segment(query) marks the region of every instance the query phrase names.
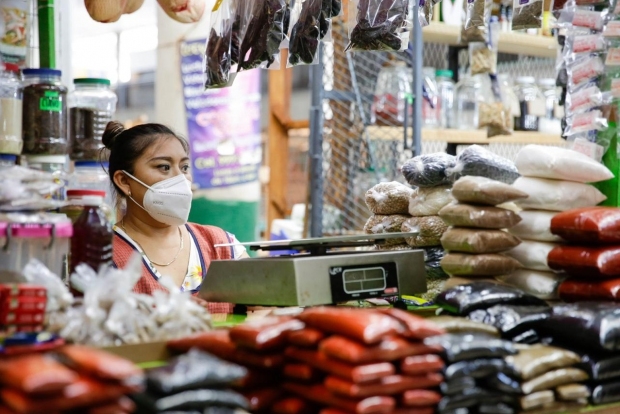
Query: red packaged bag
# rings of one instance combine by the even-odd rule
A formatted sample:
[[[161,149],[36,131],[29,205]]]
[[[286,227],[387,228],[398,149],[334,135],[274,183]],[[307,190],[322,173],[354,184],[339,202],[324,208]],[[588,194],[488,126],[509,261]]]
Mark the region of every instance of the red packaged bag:
[[[47,297],[8,297],[3,300],[0,304],[0,312],[7,311],[15,311],[28,312],[45,311],[47,302]]]
[[[287,333],[291,331],[296,331],[305,328],[304,323],[296,319],[289,317],[267,317],[265,318],[241,324],[230,329],[230,338],[237,345],[248,348],[261,351],[269,351],[281,349],[286,345]]]
[[[401,371],[408,375],[419,375],[430,372],[437,372],[442,370],[445,365],[443,359],[437,355],[431,354],[426,355],[421,355],[411,356],[404,359],[401,364]]]
[[[380,342],[384,336],[396,334],[403,331],[403,327],[398,321],[391,317],[378,312],[364,309],[339,308],[335,307],[319,307],[307,309],[297,317],[310,326],[324,331],[343,335],[359,341],[366,344],[374,344]]]
[[[396,404],[394,398],[383,396],[377,396],[361,399],[354,399],[338,397],[329,392],[323,385],[303,385],[291,383],[284,383],[283,388],[302,397],[322,405],[338,408],[346,412],[358,414],[387,414],[392,412]]]
[[[91,408],[88,410],[88,414],[129,414],[134,413],[136,409],[135,405],[132,400],[126,397],[122,397],[117,401],[113,403],[106,405]]]
[[[5,347],[3,351],[3,356],[12,356],[23,355],[35,353],[40,353],[56,349],[61,347],[65,345],[65,340],[61,338],[57,338],[51,341],[40,343],[32,345],[14,345]]]
[[[78,380],[78,375],[73,371],[49,357],[39,354],[32,354],[13,358],[6,360],[0,361],[0,384],[8,386],[27,394],[55,393],[63,390],[64,388]]]
[[[325,339],[325,334],[318,330],[311,328],[305,328],[300,330],[294,331],[288,333],[288,340],[289,344],[300,347],[309,348],[316,348],[321,340]]]
[[[283,391],[278,387],[271,387],[251,391],[243,392],[243,394],[246,398],[250,404],[251,412],[263,411],[269,409],[276,402],[282,397]]]
[[[43,323],[45,318],[45,310],[27,311],[12,311],[6,311],[0,312],[0,324],[5,325],[9,324],[22,325],[39,325]]]
[[[408,338],[418,339],[422,340],[428,337],[438,335],[444,334],[445,330],[428,321],[421,317],[400,309],[394,308],[383,308],[378,310],[400,321],[406,328],[402,335]]]
[[[409,407],[425,407],[434,406],[438,404],[442,397],[441,394],[431,390],[416,389],[412,390],[404,391],[403,398],[403,404]]]
[[[568,279],[561,283],[559,287],[559,295],[562,300],[569,302],[576,301],[605,300],[620,301],[620,278],[591,281],[576,279]]]
[[[395,395],[411,389],[420,389],[436,387],[440,385],[443,380],[443,375],[436,373],[429,373],[425,375],[415,376],[404,376],[398,375],[386,376],[375,382],[367,384],[356,384],[340,378],[332,376],[327,377],[324,384],[327,389],[333,393],[344,397],[357,398],[363,398],[378,395]]]
[[[399,408],[395,409],[392,413],[393,414],[435,414],[435,409],[434,405],[429,407],[417,407]]]
[[[557,271],[563,271],[572,276],[583,278],[608,278],[620,276],[620,246],[590,247],[567,245],[564,245],[553,248],[549,253],[547,257],[547,261],[550,268]]]
[[[284,366],[284,376],[288,377],[288,378],[300,380],[306,382],[314,382],[321,379],[322,375],[317,370],[306,364],[297,364],[289,363]]]
[[[313,414],[317,411],[316,407],[311,404],[305,400],[297,397],[289,397],[276,402],[271,408],[271,413],[276,414]]]
[[[354,383],[361,383],[374,381],[395,373],[395,369],[393,365],[387,362],[370,364],[355,366],[336,360],[330,358],[321,352],[292,347],[288,347],[284,354],[288,357],[303,362],[321,371],[347,379]]]
[[[404,339],[397,336],[389,336],[382,340],[379,344],[372,346],[366,346],[357,342],[341,336],[336,335],[328,338],[322,341],[319,346],[320,351],[331,357],[347,362],[355,364],[378,362],[387,362],[397,360],[410,355],[416,355],[441,352],[443,348],[436,346],[427,346],[421,343],[411,343]]]
[[[551,232],[556,235],[561,237],[565,240],[582,244],[620,243],[620,208],[610,207],[590,207],[588,208],[576,209],[559,213],[552,218],[551,223]]]
[[[13,297],[33,297],[46,298],[47,296],[46,288],[42,286],[26,284],[0,284],[0,297],[3,302],[6,298]]]
[[[57,352],[67,361],[68,365],[75,369],[76,371],[106,380],[124,381],[129,380],[138,380],[143,377],[143,371],[130,361],[107,352],[92,348],[76,345],[70,345],[62,348]]]
[[[252,389],[261,388],[279,383],[281,377],[280,373],[269,370],[249,369],[247,375],[243,378],[231,385],[234,388],[244,390],[248,390]]]

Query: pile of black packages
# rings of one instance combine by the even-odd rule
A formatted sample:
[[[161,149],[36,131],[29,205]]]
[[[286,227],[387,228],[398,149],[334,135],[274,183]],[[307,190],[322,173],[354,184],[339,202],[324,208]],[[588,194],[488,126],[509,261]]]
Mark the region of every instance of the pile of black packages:
[[[471,145],[459,155],[454,166],[446,170],[446,176],[450,178],[453,182],[464,176],[479,176],[502,182],[508,184],[513,184],[520,176],[514,162],[495,154],[482,146],[476,145]]]
[[[326,35],[329,29],[329,23],[325,16],[323,5],[324,0],[295,0],[295,9],[289,44],[289,51],[288,62],[289,66],[294,66],[302,64],[311,64],[316,63],[320,39]]]
[[[233,25],[235,17],[234,2],[228,0],[221,3],[219,8],[212,13],[210,25],[211,26],[206,46],[205,85],[206,89],[218,88],[226,86],[229,84],[232,61],[231,54],[231,49]]]
[[[239,50],[239,69],[245,70],[270,67],[275,63],[280,53],[280,47],[286,36],[290,19],[290,10],[286,0],[265,0],[261,1],[247,2],[250,6],[250,14],[246,17],[247,23],[240,22],[240,27],[245,27]],[[239,3],[247,3],[243,1]]]
[[[445,250],[441,247],[426,247],[424,249],[425,267],[427,279],[447,279],[449,276],[445,273],[441,267],[440,263],[445,254]]]
[[[147,372],[147,390],[143,393],[132,396],[139,413],[190,412],[198,412],[206,414],[234,414],[238,409],[249,411],[249,403],[245,397],[238,393],[228,389],[233,383],[242,379],[247,375],[247,370],[242,367],[222,360],[212,355],[192,348],[187,354],[173,358],[167,366],[155,368]]]
[[[510,414],[518,412],[520,388],[515,370],[507,363],[505,358],[517,354],[517,348],[509,341],[500,339],[492,335],[480,333],[462,333],[458,334],[447,334],[426,339],[424,343],[429,346],[438,346],[442,348],[446,366],[444,373],[444,383],[440,384],[443,396],[437,408],[437,414],[453,413],[462,411],[495,414]]]
[[[357,0],[357,11],[356,20],[354,26],[350,31],[350,42],[346,49],[365,51],[379,50],[380,51],[399,51],[405,48],[407,39],[409,38],[409,32],[407,28],[407,21],[409,5],[409,0]]]
[[[455,166],[456,162],[456,157],[445,153],[436,153],[417,156],[405,162],[401,168],[401,172],[408,183],[413,186],[425,188],[452,184],[451,180],[447,175],[447,171]]]
[[[538,333],[538,329],[551,315],[552,310],[548,305],[540,306],[506,305],[501,304],[485,309],[479,309],[469,313],[468,318],[475,321],[484,323],[497,328],[503,338],[512,340],[512,342],[530,344],[540,342],[542,336]]]

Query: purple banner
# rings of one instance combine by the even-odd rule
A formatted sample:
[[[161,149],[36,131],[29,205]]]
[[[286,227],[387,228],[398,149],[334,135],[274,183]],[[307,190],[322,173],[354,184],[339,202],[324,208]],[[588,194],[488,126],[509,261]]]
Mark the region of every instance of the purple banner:
[[[189,141],[193,166],[193,180],[201,189],[224,187],[257,181],[261,159],[260,108],[260,70],[253,70],[238,74],[231,87],[204,91],[203,66],[205,40],[196,40],[181,43],[181,67],[184,101],[186,111]]]

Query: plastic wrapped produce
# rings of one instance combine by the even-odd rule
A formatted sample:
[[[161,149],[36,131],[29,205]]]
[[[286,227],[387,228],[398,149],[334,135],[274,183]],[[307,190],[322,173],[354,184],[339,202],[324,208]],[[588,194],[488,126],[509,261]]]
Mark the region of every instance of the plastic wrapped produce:
[[[546,406],[554,402],[555,398],[553,391],[547,390],[529,394],[520,398],[520,405],[522,409],[526,411],[535,409],[536,408]]]
[[[540,323],[548,319],[551,314],[551,309],[547,306],[524,306],[502,305],[496,305],[486,309],[479,309],[469,313],[468,317],[473,321],[483,323],[496,328],[504,338],[512,338],[532,328],[540,325]]]
[[[349,3],[349,36],[350,42],[346,49],[361,50],[375,50],[400,51],[407,48],[409,36],[407,28],[407,17],[410,3],[406,0],[354,0]]]
[[[403,395],[403,405],[410,407],[430,407],[435,406],[439,402],[441,398],[440,394],[434,391],[428,390],[407,390]]]
[[[551,221],[551,232],[565,240],[573,242],[590,244],[611,243],[620,243],[620,208],[610,207],[592,207],[580,209],[571,210],[555,215]]]
[[[452,196],[461,203],[479,204],[495,206],[501,204],[526,198],[528,197],[527,193],[521,191],[505,183],[484,177],[476,176],[466,176],[458,179],[454,184],[452,190]]]
[[[476,206],[465,204],[449,204],[440,211],[439,215],[447,224],[452,226],[493,229],[498,229],[509,228],[518,224],[521,220],[519,214],[507,209],[497,207],[483,206]]]
[[[447,334],[426,338],[423,343],[430,346],[438,345],[443,347],[445,359],[451,363],[481,358],[501,358],[518,353],[512,343],[508,341],[491,337],[483,334]]]
[[[242,347],[253,349],[259,351],[272,351],[281,349],[286,345],[288,332],[299,330],[305,327],[304,323],[296,319],[289,317],[266,317],[261,319],[247,322],[230,329],[230,337],[233,342]]]
[[[589,389],[586,385],[580,384],[566,384],[568,385],[563,385],[556,388],[556,393],[559,400],[566,401],[573,401],[586,398],[585,399],[589,398],[591,394]]]
[[[322,0],[303,0],[300,6],[294,6],[297,11],[294,10],[291,22],[292,27],[290,36],[289,47],[288,67],[302,64],[312,64],[317,63],[319,43],[320,38],[326,34],[329,27],[327,21],[323,19],[322,10]]]
[[[48,356],[42,355],[27,355],[29,356],[18,357],[3,361],[0,367],[0,381],[4,386],[8,386],[27,394],[41,394],[59,392],[69,385],[77,381],[78,375],[73,371]]]
[[[318,347],[319,343],[325,338],[325,334],[321,331],[316,329],[306,327],[306,328],[299,330],[289,331],[287,337],[288,343],[297,346],[307,348],[314,348]]]
[[[568,302],[575,301],[604,300],[620,301],[620,278],[616,278],[600,280],[593,280],[575,279],[571,278],[564,281],[560,284],[558,291],[560,299]]]
[[[565,275],[549,272],[539,271],[527,269],[520,269],[510,274],[496,277],[504,283],[521,289],[525,292],[545,300],[559,300],[559,289],[562,282],[566,279]]]
[[[441,244],[440,240],[447,227],[444,221],[438,216],[428,216],[424,217],[413,217],[406,220],[402,223],[401,231],[406,232],[410,232],[419,231],[417,236],[405,239],[408,245],[415,247],[420,247],[437,246]]]
[[[508,274],[520,268],[521,264],[513,258],[499,254],[480,254],[476,255],[460,253],[449,253],[444,256],[441,262],[442,269],[450,275],[469,276],[495,276]]]
[[[485,387],[493,390],[508,394],[522,394],[521,385],[519,381],[514,378],[514,372],[509,375],[502,372],[497,373],[487,378],[483,381]]]
[[[434,325],[424,318],[403,310],[395,308],[379,308],[377,311],[390,316],[398,321],[402,324],[403,330],[399,333],[406,338],[420,340],[445,333],[442,329]]]
[[[394,182],[381,183],[376,185],[367,191],[365,197],[366,205],[373,214],[387,215],[398,214],[408,214],[410,199],[414,193],[413,189],[399,182],[393,181]]]
[[[442,394],[447,395],[453,395],[462,393],[466,390],[476,387],[476,379],[469,377],[461,377],[459,378],[447,380],[442,383],[440,387]]]
[[[558,242],[562,241],[562,238],[551,233],[551,220],[557,213],[545,211],[521,211],[519,214],[521,218],[520,222],[514,226],[508,229],[510,233],[524,240],[530,240],[544,242]]]
[[[552,180],[539,178],[521,177],[515,181],[514,187],[522,191],[528,193],[529,197],[516,202],[521,208],[530,209],[556,211],[565,211],[573,209],[595,206],[607,198],[601,192],[591,185],[576,182]]]
[[[478,309],[486,309],[498,304],[511,305],[523,305],[546,306],[545,302],[531,295],[525,293],[518,289],[487,282],[475,282],[469,284],[457,286],[441,293],[436,299],[436,304],[451,313],[462,315],[467,314]]]
[[[505,252],[505,254],[519,261],[525,269],[536,270],[546,272],[551,271],[547,263],[547,257],[549,252],[559,244],[554,243],[550,243],[530,241],[523,241],[522,243],[512,249]]]
[[[364,230],[367,234],[379,234],[400,232],[404,222],[411,217],[407,215],[372,215],[365,225]],[[397,238],[395,239],[387,239],[385,245],[390,246],[404,244],[406,241],[402,238]]]
[[[480,333],[495,337],[500,337],[497,328],[486,323],[479,322],[460,317],[448,316],[441,315],[429,318],[429,321],[442,328],[448,333]]]
[[[433,388],[438,386],[443,380],[441,374],[431,373],[415,376],[404,376],[398,375],[388,376],[370,384],[355,384],[335,376],[328,376],[324,383],[326,388],[335,395],[352,398],[364,398],[381,395],[396,395],[410,389],[418,389]]]
[[[205,88],[207,89],[227,86],[229,84],[232,61],[231,54],[232,34],[236,3],[231,0],[226,0],[221,3],[217,9],[213,11],[210,21],[210,26],[209,35],[206,45],[205,68]]]
[[[470,377],[478,379],[486,378],[497,373],[503,373],[514,376],[516,371],[502,358],[478,358],[480,359],[466,360],[457,362],[446,367],[444,375],[447,380],[464,377]]]
[[[437,406],[437,414],[457,413],[464,408],[469,408],[474,412],[480,412],[472,410],[482,404],[488,405],[490,407],[495,407],[514,406],[517,397],[484,389],[480,387],[471,388],[466,390],[462,393],[444,397]]]
[[[514,248],[519,245],[520,241],[518,238],[504,231],[498,230],[480,230],[456,227],[451,227],[443,233],[441,240],[442,247],[448,251],[468,253],[499,253]]]
[[[394,361],[408,356],[417,355],[430,354],[438,352],[438,348],[429,347],[422,344],[411,343],[399,337],[388,337],[383,339],[378,345],[370,346],[366,346],[342,336],[334,335],[322,341],[319,347],[320,350],[328,356],[334,358],[353,364],[357,364]]]
[[[530,394],[534,392],[541,391],[567,384],[584,381],[588,379],[588,375],[585,371],[575,368],[562,368],[550,371],[549,371],[527,381],[521,384],[524,394]]]
[[[599,405],[612,403],[620,401],[620,381],[615,381],[611,382],[602,384],[593,385],[591,395],[591,400],[593,404]]]
[[[422,355],[412,355],[405,358],[401,364],[401,370],[404,374],[411,375],[420,375],[431,372],[438,372],[442,371],[445,365],[442,358],[437,355],[431,354],[424,354]]]
[[[451,188],[448,186],[438,186],[440,187],[424,188],[419,188],[415,189],[410,199],[408,213],[413,216],[432,216],[437,215],[442,208],[453,201],[451,193]]]
[[[550,268],[557,271],[563,271],[572,276],[584,278],[605,278],[620,277],[620,247],[616,246],[600,247],[590,247],[567,245],[561,245],[551,250],[548,256],[548,263]]]
[[[606,381],[612,379],[620,378],[620,356],[613,353],[602,352],[585,352],[581,351],[579,353],[581,357],[581,361],[577,366],[588,373],[592,381]]]
[[[71,345],[62,347],[58,352],[62,358],[63,362],[77,371],[100,379],[137,384],[141,383],[143,379],[143,372],[133,363],[125,359],[103,351],[79,345]]]
[[[565,349],[540,344],[530,346],[520,350],[519,354],[507,357],[505,361],[514,368],[521,380],[528,381],[553,370],[571,367],[580,361],[580,357],[573,352]]]
[[[453,182],[464,176],[480,176],[509,184],[511,184],[520,176],[514,164],[510,161],[493,153],[490,151],[478,145],[471,145],[462,152],[458,157],[454,167],[447,169],[446,174]]]
[[[275,64],[280,52],[280,46],[286,34],[284,30],[289,17],[289,10],[285,0],[266,0],[259,2],[253,2],[253,7],[249,10],[250,14],[246,23],[246,30],[239,48],[239,69],[246,70],[262,67],[270,67]],[[238,5],[240,5],[245,2],[239,2]]]
[[[433,187],[451,184],[451,180],[446,176],[446,171],[451,168],[456,164],[456,157],[442,152],[443,153],[437,153],[417,156],[409,160],[401,167],[401,171],[407,182],[413,186],[422,187]]]
[[[440,247],[427,247],[423,249],[425,253],[425,268],[427,279],[444,279],[448,277],[448,276],[443,270],[440,263],[445,254],[445,250]],[[410,249],[412,247],[406,246]]]

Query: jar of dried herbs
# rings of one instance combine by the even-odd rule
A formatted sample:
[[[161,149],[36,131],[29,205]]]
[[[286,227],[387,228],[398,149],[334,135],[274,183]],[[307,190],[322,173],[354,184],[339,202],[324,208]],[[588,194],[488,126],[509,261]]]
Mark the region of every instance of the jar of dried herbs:
[[[68,148],[67,119],[67,88],[61,84],[61,71],[52,69],[24,69],[22,73],[23,77],[23,97],[22,134],[24,145],[22,153],[26,155],[62,155],[67,154]]]
[[[13,64],[4,64],[4,70],[0,72],[0,154],[8,154],[17,155],[21,154],[23,142],[22,141],[22,98],[21,83],[18,76],[19,72],[18,66]]]
[[[71,146],[70,155],[72,160],[91,161],[109,158],[102,142],[102,136],[108,122],[112,120],[116,108],[117,96],[110,88],[110,83],[109,79],[91,78],[74,79],[75,90],[69,96],[70,118],[70,138]]]

